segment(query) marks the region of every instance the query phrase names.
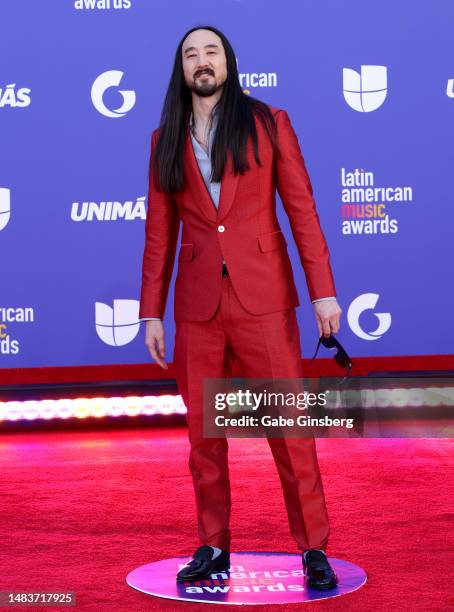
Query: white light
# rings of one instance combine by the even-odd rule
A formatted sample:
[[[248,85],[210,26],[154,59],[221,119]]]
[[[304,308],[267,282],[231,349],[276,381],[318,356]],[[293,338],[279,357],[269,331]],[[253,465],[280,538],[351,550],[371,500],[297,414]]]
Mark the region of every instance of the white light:
[[[72,399],[44,400],[33,400],[0,402],[0,421],[9,421],[47,419],[61,419],[76,418],[83,419],[89,417],[101,418],[107,416],[116,417],[121,416],[154,415],[159,414],[163,415],[186,414],[186,408],[180,395],[164,395],[160,396],[144,396],[77,398]]]

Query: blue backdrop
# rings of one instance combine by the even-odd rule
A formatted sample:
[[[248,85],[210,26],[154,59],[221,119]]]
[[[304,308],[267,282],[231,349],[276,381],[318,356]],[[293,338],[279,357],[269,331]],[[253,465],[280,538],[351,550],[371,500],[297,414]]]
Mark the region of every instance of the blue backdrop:
[[[20,367],[148,362],[143,329],[137,322],[150,138],[157,125],[177,43],[184,32],[194,25],[212,24],[224,31],[236,51],[243,87],[253,95],[288,112],[297,133],[314,188],[316,203],[330,249],[342,317],[339,338],[354,356],[441,354],[452,352],[454,300],[451,279],[454,210],[452,190],[454,87],[453,40],[454,6],[452,2],[329,1],[195,0],[186,2],[19,0],[1,4],[0,71],[0,361],[2,367]],[[303,356],[310,356],[319,337],[302,271],[286,217],[279,202],[280,221],[286,233],[302,304],[297,310],[301,328]],[[167,358],[172,361],[174,331],[171,290],[166,314]]]

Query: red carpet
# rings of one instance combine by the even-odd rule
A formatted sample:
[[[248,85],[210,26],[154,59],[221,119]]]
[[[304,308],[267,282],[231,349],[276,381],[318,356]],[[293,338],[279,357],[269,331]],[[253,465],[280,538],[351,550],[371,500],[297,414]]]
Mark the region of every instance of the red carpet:
[[[77,611],[220,610],[220,606],[174,602],[140,594],[126,585],[124,576],[135,567],[171,555],[191,554],[197,545],[192,488],[187,468],[187,443],[185,428],[113,432],[5,434],[0,438],[1,509],[0,590],[68,590],[77,592]],[[356,562],[368,572],[368,585],[347,596],[304,605],[321,610],[447,611],[452,605],[450,575],[453,559],[448,557],[453,549],[451,512],[453,496],[452,441],[447,439],[339,440],[317,441],[332,530],[328,555]],[[234,440],[229,441],[233,500],[233,550],[265,550],[298,552],[290,536],[277,475],[265,440]],[[254,610],[290,610],[290,606],[254,606]],[[36,608],[10,607],[11,611]]]

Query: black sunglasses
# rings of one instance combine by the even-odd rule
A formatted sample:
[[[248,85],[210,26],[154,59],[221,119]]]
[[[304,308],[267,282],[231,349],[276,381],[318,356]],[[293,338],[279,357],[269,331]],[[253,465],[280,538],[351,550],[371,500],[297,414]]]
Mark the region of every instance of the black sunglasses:
[[[333,355],[336,362],[339,366],[344,368],[348,368],[346,376],[349,375],[352,367],[352,363],[350,358],[345,350],[337,339],[331,334],[330,337],[320,336],[317,346],[316,350],[312,359],[313,360],[315,359],[318,353],[320,345],[321,344],[326,348],[331,350],[337,348],[337,352]]]

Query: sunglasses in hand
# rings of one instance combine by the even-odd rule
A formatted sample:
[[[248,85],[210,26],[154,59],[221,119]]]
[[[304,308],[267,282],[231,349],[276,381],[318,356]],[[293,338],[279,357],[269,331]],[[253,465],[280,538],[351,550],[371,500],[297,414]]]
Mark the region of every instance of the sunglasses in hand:
[[[333,356],[336,362],[340,367],[344,368],[348,368],[346,376],[349,375],[352,367],[352,363],[350,358],[345,350],[338,340],[331,334],[330,336],[326,337],[322,335],[319,339],[316,350],[312,359],[313,360],[315,359],[318,353],[321,344],[326,348],[330,350],[338,349],[334,356]]]

